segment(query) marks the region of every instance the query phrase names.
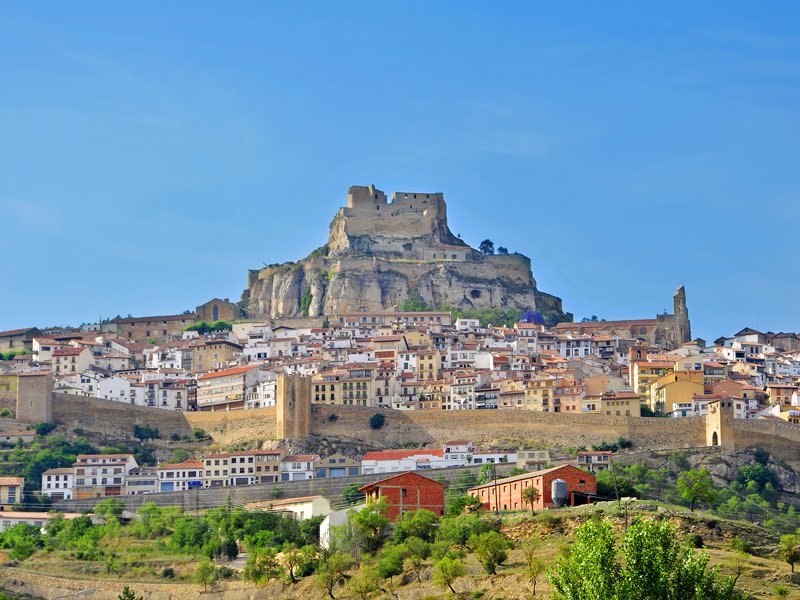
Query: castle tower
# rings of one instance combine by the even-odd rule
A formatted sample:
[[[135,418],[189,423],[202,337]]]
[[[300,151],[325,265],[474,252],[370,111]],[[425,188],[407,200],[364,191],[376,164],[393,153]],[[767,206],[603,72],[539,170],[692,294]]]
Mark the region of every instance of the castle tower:
[[[678,331],[678,339],[680,344],[691,341],[691,331],[688,313],[688,309],[686,303],[686,295],[685,288],[682,284],[677,290],[673,298],[673,313]]]
[[[718,446],[729,452],[733,452],[735,448],[734,412],[733,399],[726,397],[720,400],[708,403],[709,414],[706,417],[706,446]]]
[[[305,437],[309,435],[311,415],[311,377],[296,375],[279,374],[277,379],[276,396],[276,436],[281,439]]]
[[[18,422],[33,424],[43,421],[52,422],[52,391],[53,381],[51,371],[19,372],[18,379],[16,406],[16,418]]]

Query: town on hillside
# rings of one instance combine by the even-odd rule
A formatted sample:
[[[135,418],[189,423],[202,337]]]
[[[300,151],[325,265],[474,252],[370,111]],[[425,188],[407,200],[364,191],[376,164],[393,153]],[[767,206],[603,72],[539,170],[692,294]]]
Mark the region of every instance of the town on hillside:
[[[183,567],[178,576],[195,582],[203,571],[263,584],[276,576],[268,569],[274,538],[215,538],[215,520],[255,523],[269,517],[300,524],[315,569],[325,568],[319,557],[342,548],[347,531],[359,528],[359,517],[385,520],[382,536],[411,527],[417,513],[435,532],[436,522],[479,513],[498,519],[492,543],[511,548],[503,515],[556,512],[578,518],[580,508],[614,506],[652,512],[651,504],[631,505],[634,499],[705,506],[730,519],[755,518],[748,502],[764,511],[761,522],[771,530],[766,543],[800,523],[790,501],[800,484],[793,468],[761,448],[745,448],[734,442],[735,422],[780,423],[782,427],[800,428],[800,336],[794,333],[765,333],[748,328],[710,342],[692,337],[684,287],[675,292],[672,311],[647,319],[547,323],[536,310],[503,312],[504,322],[491,323],[487,314],[466,317],[456,311],[434,311],[414,297],[397,310],[347,313],[318,317],[247,320],[240,306],[216,298],[184,314],[114,319],[73,328],[24,328],[0,333],[0,449],[6,462],[0,469],[0,544],[19,546],[20,536],[36,540],[11,552],[8,557],[27,559],[61,530],[82,530],[92,523],[104,547],[111,544],[108,531],[120,522],[127,536],[174,511],[211,532],[201,552],[214,560],[211,566]],[[358,452],[358,445],[316,447],[307,425],[314,407],[328,407],[327,424],[336,426],[336,406],[370,415],[364,426],[379,431],[391,414],[422,414],[446,421],[453,415],[541,413],[542,427],[566,414],[578,431],[582,419],[590,429],[597,421],[658,423],[705,422],[706,447],[682,451],[686,443],[655,449],[631,448],[633,441],[622,436],[590,447],[500,442],[484,446],[467,437],[436,444],[374,447]],[[205,413],[207,418],[252,414],[253,422],[278,416],[275,442],[220,444],[199,427],[157,447],[149,444],[161,436],[157,424],[177,415],[186,422]],[[69,422],[58,422],[52,406],[80,402],[85,410],[145,411],[151,425],[135,425],[133,444],[129,434],[92,436]],[[117,568],[111,547],[78,560],[106,560],[108,573]],[[284,558],[274,566],[281,574],[294,546],[280,545]],[[192,555],[201,549],[182,546],[169,552]],[[289,527],[270,521],[264,535]],[[537,517],[542,522],[555,523],[566,517]],[[347,584],[340,578],[327,595]]]
[[[651,319],[617,321],[587,320],[547,327],[539,313],[528,310],[508,325],[495,325],[472,318],[454,318],[450,312],[413,311],[343,314],[317,319],[226,321],[219,318],[234,314],[232,303],[217,298],[187,314],[115,319],[78,328],[40,329],[33,327],[0,332],[0,391],[9,417],[18,391],[34,379],[56,393],[122,403],[163,411],[245,411],[275,407],[279,375],[299,375],[310,380],[311,404],[370,407],[390,411],[525,411],[621,417],[659,416],[677,418],[707,415],[714,403],[729,402],[735,419],[768,419],[800,424],[800,337],[793,333],[764,333],[747,328],[711,343],[692,338],[683,286],[674,295],[674,312]],[[548,451],[511,447],[500,453],[476,449],[469,439],[432,449],[370,451],[361,457],[287,453],[280,449],[220,452],[157,465],[138,465],[133,456],[79,456],[77,462],[42,472],[40,493],[56,500],[126,495],[462,466],[503,461],[528,470],[552,465]],[[607,467],[608,451],[584,451],[573,457],[574,466]],[[8,426],[0,434],[6,445],[32,443],[36,432]]]

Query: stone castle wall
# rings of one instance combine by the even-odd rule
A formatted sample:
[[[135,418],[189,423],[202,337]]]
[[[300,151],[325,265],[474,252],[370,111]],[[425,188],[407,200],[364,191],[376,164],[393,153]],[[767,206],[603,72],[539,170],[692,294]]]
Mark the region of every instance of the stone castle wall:
[[[68,430],[79,429],[112,439],[134,440],[134,425],[157,428],[162,438],[169,439],[173,434],[182,437],[192,437],[192,431],[187,420],[181,412],[132,405],[109,400],[64,394],[54,393],[52,405],[52,421]]]

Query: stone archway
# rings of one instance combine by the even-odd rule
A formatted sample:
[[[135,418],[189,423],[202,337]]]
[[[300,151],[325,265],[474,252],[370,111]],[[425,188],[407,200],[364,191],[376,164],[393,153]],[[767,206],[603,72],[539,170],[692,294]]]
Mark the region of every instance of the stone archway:
[[[718,434],[715,430],[712,435],[711,445],[713,446],[717,446],[719,445],[719,441]]]

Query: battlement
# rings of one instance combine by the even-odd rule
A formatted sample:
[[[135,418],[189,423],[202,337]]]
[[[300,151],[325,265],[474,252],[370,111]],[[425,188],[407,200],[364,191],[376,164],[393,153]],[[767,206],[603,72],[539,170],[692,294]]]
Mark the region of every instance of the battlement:
[[[389,201],[385,193],[372,185],[368,186],[351,186],[348,191],[348,199],[347,208],[360,212],[364,211],[377,213],[382,210],[392,212],[410,212],[424,214],[432,208],[437,212],[444,206],[444,198],[442,193],[418,192],[393,192]],[[356,214],[353,210],[344,212],[346,214]]]

